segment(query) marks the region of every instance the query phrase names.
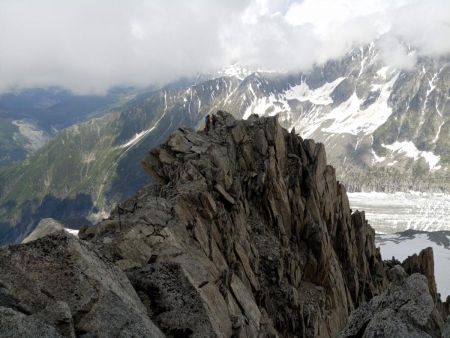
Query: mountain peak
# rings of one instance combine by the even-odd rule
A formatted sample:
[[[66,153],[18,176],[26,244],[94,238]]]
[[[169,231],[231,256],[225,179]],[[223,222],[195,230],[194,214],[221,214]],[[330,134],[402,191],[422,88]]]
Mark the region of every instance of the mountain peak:
[[[381,259],[374,245],[374,233],[361,212],[351,213],[344,187],[336,181],[334,169],[326,164],[324,145],[303,138],[282,128],[275,117],[260,118],[254,114],[246,120],[235,120],[229,113],[217,112],[217,129],[197,132],[187,128],[180,128],[163,144],[147,153],[143,161],[144,168],[158,183],[147,187],[113,211],[111,218],[94,227],[84,228],[79,232],[81,237],[102,248],[102,252],[128,273],[139,294],[155,287],[162,296],[159,306],[166,304],[167,312],[155,315],[153,319],[160,327],[176,325],[166,318],[168,313],[177,318],[182,328],[197,335],[254,336],[276,332],[282,336],[291,336],[298,331],[310,337],[320,334],[334,336],[345,323],[352,309],[382,291],[385,279]],[[172,282],[162,283],[158,280],[159,274],[169,280],[179,280],[176,286],[194,294],[204,310],[189,315],[175,305],[169,290],[175,287]],[[192,316],[199,316],[207,325],[198,326]],[[149,307],[150,314],[156,310]]]

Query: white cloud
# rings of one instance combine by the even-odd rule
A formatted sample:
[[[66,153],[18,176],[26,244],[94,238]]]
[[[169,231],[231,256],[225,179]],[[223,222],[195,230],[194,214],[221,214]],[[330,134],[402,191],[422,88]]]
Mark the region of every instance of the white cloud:
[[[235,61],[254,66],[287,70],[306,70],[315,63],[342,56],[353,44],[364,44],[382,35],[382,57],[385,62],[398,67],[411,68],[416,60],[408,54],[404,46],[409,44],[417,48],[417,55],[442,55],[450,52],[450,2],[446,0],[237,0],[230,1],[212,0],[132,0],[128,1],[110,0],[0,0],[0,91],[37,86],[62,86],[80,93],[100,93],[115,85],[133,85],[140,86],[171,81],[180,77],[213,70]]]

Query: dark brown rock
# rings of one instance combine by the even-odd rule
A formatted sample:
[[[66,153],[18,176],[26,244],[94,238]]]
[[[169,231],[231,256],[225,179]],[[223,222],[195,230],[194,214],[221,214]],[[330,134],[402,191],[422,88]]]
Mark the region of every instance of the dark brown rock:
[[[218,112],[218,128],[208,134],[181,129],[164,144],[148,153],[142,162],[146,170],[155,177],[160,184],[145,188],[133,198],[121,205],[121,210],[134,210],[125,214],[114,211],[110,219],[91,230],[82,230],[80,236],[89,240],[107,257],[126,269],[135,286],[151,317],[168,336],[173,332],[191,332],[191,336],[243,337],[270,336],[276,333],[279,337],[333,337],[344,327],[351,311],[383,290],[387,280],[379,253],[374,246],[374,230],[366,223],[363,212],[351,215],[345,189],[336,180],[334,169],[326,164],[326,157],[323,145],[299,137],[282,129],[276,118],[251,118],[247,121],[236,121],[228,113]],[[184,289],[197,308],[191,315],[178,305],[176,293]],[[148,271],[163,271],[167,284],[152,275]],[[151,302],[156,288],[162,300]],[[178,323],[170,320],[178,315],[184,319]]]

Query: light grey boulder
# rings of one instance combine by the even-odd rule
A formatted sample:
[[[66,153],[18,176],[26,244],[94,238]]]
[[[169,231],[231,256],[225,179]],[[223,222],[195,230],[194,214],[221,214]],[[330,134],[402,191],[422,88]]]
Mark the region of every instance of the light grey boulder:
[[[427,280],[425,276],[420,274],[414,274],[406,278],[403,270],[399,265],[389,271],[388,275],[392,278],[393,282],[387,291],[380,295],[375,297],[369,302],[361,306],[352,313],[348,323],[344,330],[337,336],[340,338],[360,337],[365,338],[402,337],[406,338],[433,337],[440,337],[443,324],[442,318],[430,293]]]
[[[39,222],[37,226],[27,237],[22,240],[22,243],[27,243],[50,234],[64,229],[64,225],[60,222],[52,218],[44,218]]]
[[[0,278],[0,304],[13,310],[26,313],[34,320],[44,322],[62,335],[70,337],[88,334],[98,337],[165,337],[148,317],[146,309],[138,297],[125,274],[114,265],[103,260],[90,245],[63,231],[60,231],[29,243],[0,248],[0,264],[2,271]],[[8,333],[1,330],[0,337],[6,337]],[[8,311],[0,316],[8,315]]]
[[[31,316],[27,315],[6,307],[0,306],[0,337],[5,338],[31,337],[36,338],[59,338],[63,337],[55,328],[40,320]]]

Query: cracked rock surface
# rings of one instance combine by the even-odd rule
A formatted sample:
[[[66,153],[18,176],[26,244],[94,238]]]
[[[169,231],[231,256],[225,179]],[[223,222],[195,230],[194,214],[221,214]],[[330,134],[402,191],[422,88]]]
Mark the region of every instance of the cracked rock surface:
[[[144,167],[158,183],[145,188],[114,211],[109,219],[92,228],[84,228],[79,236],[90,241],[107,257],[125,270],[155,323],[170,337],[176,332],[188,333],[192,337],[216,336],[220,337],[293,336],[316,337],[333,337],[344,326],[351,310],[381,292],[386,281],[383,264],[374,244],[374,230],[367,224],[363,213],[356,212],[352,215],[344,187],[336,181],[334,168],[327,165],[324,146],[300,137],[281,128],[276,118],[258,118],[254,116],[245,121],[237,121],[230,114],[219,112],[218,127],[208,134],[181,128],[159,147],[149,152],[143,161]]]
[[[140,336],[165,337],[147,316],[146,310],[124,273],[113,264],[105,261],[86,243],[65,232],[61,231],[23,245],[16,245],[0,248],[0,264],[2,272],[0,276],[0,317],[1,329],[0,336],[5,337],[12,332],[17,332],[16,337],[57,337],[61,336],[74,337],[88,333],[100,337],[108,337],[117,336],[121,337]],[[25,330],[32,332],[36,326],[40,327],[36,334],[28,335]]]
[[[440,313],[434,301],[428,285],[427,278],[423,275],[416,273],[408,276],[401,266],[396,266],[397,271],[390,273],[396,278],[385,293],[375,297],[371,301],[360,306],[357,310],[353,312],[345,329],[340,333],[339,338],[350,337],[360,337],[364,338],[375,337],[405,337],[412,338],[441,337],[441,331],[444,324]]]

